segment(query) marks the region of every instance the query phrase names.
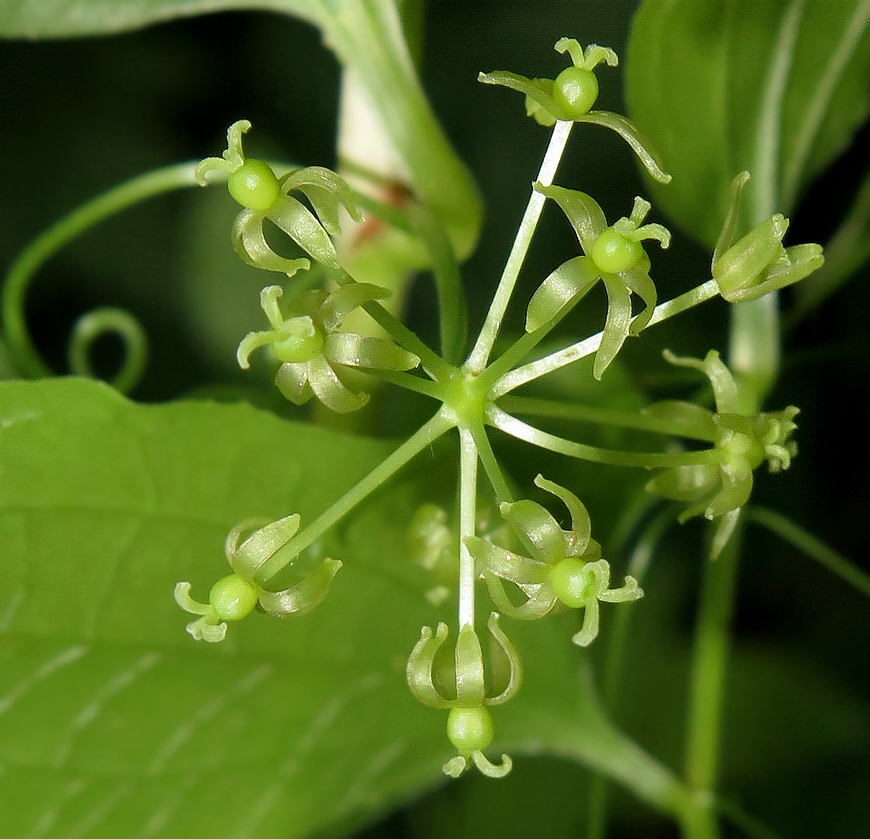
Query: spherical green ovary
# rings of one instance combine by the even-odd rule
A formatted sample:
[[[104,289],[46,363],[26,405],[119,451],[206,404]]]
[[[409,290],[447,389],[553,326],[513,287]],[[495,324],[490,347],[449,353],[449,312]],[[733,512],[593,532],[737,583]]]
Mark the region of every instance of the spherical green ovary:
[[[585,604],[588,585],[590,581],[588,572],[584,571],[586,563],[576,557],[570,557],[562,560],[553,567],[549,574],[549,580],[557,597],[562,603],[571,608],[579,608]]]
[[[266,162],[256,159],[248,159],[234,172],[229,176],[227,184],[230,195],[243,207],[260,211],[265,211],[274,204],[280,193],[277,177]]]
[[[210,591],[209,602],[222,621],[238,621],[250,614],[258,602],[258,593],[254,586],[248,581],[236,574],[231,574],[217,581]]]
[[[628,270],[635,266],[643,256],[644,252],[641,244],[631,240],[611,227],[606,229],[595,239],[590,256],[600,270],[605,273],[620,273]]]
[[[451,709],[448,719],[447,728],[447,736],[461,756],[469,756],[476,751],[481,751],[489,746],[494,736],[494,727],[491,715],[486,707],[480,706],[471,708],[463,707],[455,707]]]
[[[552,97],[555,102],[566,114],[571,119],[577,119],[589,112],[596,101],[599,93],[599,87],[597,77],[592,71],[576,67],[569,67],[561,72],[555,79],[553,88]]]
[[[307,316],[291,320],[285,325],[286,337],[273,343],[272,347],[275,355],[280,361],[288,363],[303,363],[310,360],[322,352],[324,341],[324,336]]]

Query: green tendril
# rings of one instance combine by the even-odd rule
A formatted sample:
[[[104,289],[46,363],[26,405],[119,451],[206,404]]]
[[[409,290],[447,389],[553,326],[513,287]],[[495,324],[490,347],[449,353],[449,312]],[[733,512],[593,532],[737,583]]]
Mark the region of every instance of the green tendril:
[[[58,221],[33,241],[13,262],[5,279],[2,292],[2,313],[4,337],[15,368],[25,377],[52,376],[52,371],[40,356],[29,335],[25,317],[25,296],[31,280],[44,263],[66,245],[103,220],[151,197],[175,190],[196,186],[195,163],[183,163],[144,174],[116,187],[89,201]],[[112,315],[115,325],[108,327],[122,334],[127,346],[127,355],[124,366],[115,377],[116,383],[126,389],[132,388],[139,377],[140,347],[137,339],[132,337],[135,331],[132,315],[124,322],[119,315]],[[82,329],[90,336],[94,324],[102,321],[104,316],[98,316],[96,321],[86,319]],[[74,352],[80,372],[89,369],[76,348]],[[74,336],[73,341],[77,347],[82,339]]]
[[[91,365],[90,354],[94,343],[101,335],[109,333],[117,335],[122,341],[124,346],[124,354],[122,366],[109,381],[120,393],[128,393],[137,385],[144,371],[147,359],[147,337],[139,322],[126,311],[113,308],[104,308],[87,313],[76,322],[70,343],[69,354],[71,372],[76,375],[98,378]]]

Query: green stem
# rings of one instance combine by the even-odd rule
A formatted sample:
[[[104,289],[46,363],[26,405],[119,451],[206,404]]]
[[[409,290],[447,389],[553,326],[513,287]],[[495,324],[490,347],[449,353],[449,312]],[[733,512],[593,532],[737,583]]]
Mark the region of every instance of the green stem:
[[[716,811],[716,790],[721,742],[721,716],[723,701],[726,664],[729,650],[730,628],[740,554],[741,528],[740,523],[717,560],[706,563],[695,637],[691,675],[686,753],[686,779],[690,792],[690,805],[684,814],[682,827],[685,839],[715,839],[720,835]]]
[[[456,424],[440,411],[413,435],[309,525],[255,569],[251,569],[257,581],[263,584],[285,567],[324,533],[422,451]]]
[[[476,527],[476,509],[478,452],[472,435],[468,428],[459,427],[460,443],[459,533],[458,625],[460,630],[467,625],[474,626],[475,610],[474,593],[476,575],[474,559],[466,545],[466,539],[475,535]]]
[[[683,428],[675,429],[673,423],[654,416],[648,416],[640,412],[634,413],[592,406],[566,403],[553,400],[536,399],[517,396],[504,396],[499,401],[499,406],[510,412],[515,413],[576,420],[611,426],[617,426],[681,437],[691,436]],[[715,442],[715,438],[711,436],[704,437],[692,436],[693,439]]]
[[[409,211],[417,234],[423,239],[432,261],[432,269],[438,297],[441,351],[444,359],[452,363],[458,363],[465,343],[467,332],[467,313],[465,295],[455,254],[449,238],[435,216],[428,209],[416,204]]]
[[[433,350],[429,347],[412,331],[376,301],[370,301],[361,307],[404,349],[416,355],[420,358],[424,368],[438,379],[448,378],[455,369],[445,361]],[[350,274],[343,270],[333,274],[334,278],[339,285],[345,285],[357,282]]]
[[[529,364],[520,367],[503,376],[492,390],[492,398],[497,398],[520,386],[595,353],[601,344],[603,331]],[[650,327],[719,295],[718,285],[713,279],[657,306],[646,328]]]
[[[494,406],[490,406],[487,412],[487,420],[495,427],[511,436],[542,448],[576,458],[611,465],[650,468],[668,467],[705,464],[712,465],[719,463],[719,453],[714,449],[680,453],[630,452],[604,449],[571,441],[543,431],[521,421]]]
[[[751,507],[748,516],[750,520],[762,525],[792,544],[803,552],[866,596],[870,596],[870,576],[840,554],[830,548],[793,521],[775,511],[761,507]]]
[[[628,638],[628,632],[634,609],[629,607],[633,604],[625,604],[614,616],[606,654],[606,662],[602,690],[602,700],[611,717],[614,712],[619,690]],[[675,520],[675,510],[672,505],[661,510],[645,528],[632,551],[626,571],[642,584],[650,563],[662,537]],[[604,839],[606,831],[606,818],[608,777],[600,773],[594,773],[590,787],[586,839]]]
[[[480,373],[485,367],[503,320],[519,274],[546,200],[545,196],[533,189],[486,318],[468,361],[469,370]],[[545,186],[551,185],[566,145],[573,123],[568,121],[556,121],[550,142],[536,180]]]
[[[197,186],[194,176],[195,161],[163,168],[140,176],[116,187],[89,201],[58,221],[34,240],[18,257],[10,268],[2,292],[2,314],[4,331],[9,350],[18,369],[26,376],[36,377],[52,375],[52,371],[41,358],[31,340],[27,329],[24,307],[24,299],[30,280],[43,263],[68,243],[104,219],[152,196],[182,188]]]
[[[474,439],[480,459],[491,485],[496,494],[499,503],[509,503],[513,501],[512,494],[493,451],[483,423],[470,425],[469,429]]]
[[[442,400],[442,391],[438,384],[430,380],[404,372],[387,370],[367,369],[365,372],[382,380],[440,401]]]

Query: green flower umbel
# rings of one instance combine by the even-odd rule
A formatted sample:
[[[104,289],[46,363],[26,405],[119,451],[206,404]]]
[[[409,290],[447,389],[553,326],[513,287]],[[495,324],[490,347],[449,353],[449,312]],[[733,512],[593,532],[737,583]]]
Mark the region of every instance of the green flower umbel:
[[[532,556],[525,557],[478,537],[467,538],[466,544],[478,564],[496,607],[510,617],[525,620],[540,619],[559,605],[584,609],[583,625],[571,640],[580,646],[588,646],[599,633],[599,602],[624,602],[639,599],[643,594],[634,577],[627,576],[622,587],[610,590],[610,565],[601,556],[600,544],[591,538],[591,524],[585,507],[573,493],[539,475],[535,480],[536,485],[561,499],[571,513],[572,525],[568,531],[562,529],[551,514],[541,505],[529,500],[501,504],[500,508],[503,516],[513,528]],[[505,591],[502,580],[510,581],[524,594],[525,601],[515,606]]]
[[[212,586],[207,604],[196,601],[190,595],[190,582],[180,582],[175,585],[174,598],[182,609],[200,617],[186,626],[187,631],[195,639],[214,643],[222,641],[226,636],[227,623],[239,621],[250,614],[256,607],[277,616],[302,615],[314,609],[326,596],[333,578],[342,565],[339,560],[326,559],[314,570],[289,589],[276,592],[267,590],[254,579],[255,572],[296,534],[300,525],[300,515],[294,514],[259,527],[259,522],[246,521],[233,528],[225,540],[225,554],[234,573],[222,578]],[[249,534],[242,540],[244,532]]]
[[[766,460],[772,473],[788,469],[797,449],[790,437],[796,426],[793,420],[799,411],[793,405],[779,412],[748,415],[740,411],[737,385],[732,375],[715,350],[710,350],[704,360],[677,357],[666,351],[665,356],[670,363],[700,370],[710,381],[715,398],[716,412],[711,412],[691,403],[672,401],[652,405],[644,412],[670,421],[687,436],[713,442],[719,460],[718,464],[683,465],[665,469],[647,484],[647,489],[666,498],[685,502],[689,505],[680,517],[681,521],[702,513],[709,520],[718,519],[711,550],[713,558],[720,553],[736,524],[741,508],[748,502],[753,486],[753,472]]]
[[[411,692],[420,702],[435,708],[450,709],[447,728],[448,737],[459,753],[443,766],[444,773],[456,778],[473,763],[482,773],[490,777],[502,777],[510,771],[513,762],[504,754],[501,765],[492,764],[483,753],[492,741],[494,734],[493,722],[488,707],[506,702],[515,695],[522,681],[522,666],[517,651],[498,625],[498,614],[492,613],[489,619],[491,686],[487,687],[487,676],[480,642],[473,627],[465,624],[459,632],[452,661],[439,655],[449,635],[447,624],[439,623],[434,634],[429,627],[423,627],[421,637],[408,659],[406,675]]]
[[[268,346],[276,358],[282,363],[274,380],[284,396],[298,406],[315,396],[325,405],[336,412],[345,413],[361,408],[369,397],[365,394],[354,394],[342,383],[333,365],[370,369],[407,370],[416,366],[420,359],[386,339],[337,331],[341,323],[354,309],[391,294],[388,290],[370,284],[350,283],[331,294],[323,290],[311,290],[298,297],[294,313],[286,318],[281,314],[278,303],[283,291],[279,286],[268,286],[261,291],[261,306],[271,326],[271,330],[249,333],[240,343],[237,353],[238,362],[243,369],[248,369],[250,353],[260,347]]]
[[[617,354],[628,336],[637,336],[649,321],[657,302],[656,288],[649,275],[650,261],[640,242],[654,238],[666,249],[670,243],[670,232],[660,224],[642,224],[652,205],[637,196],[631,214],[608,227],[603,210],[587,193],[555,186],[546,187],[535,183],[535,189],[556,202],[563,211],[574,229],[585,255],[568,261],[547,277],[532,297],[527,311],[526,330],[532,332],[563,312],[566,306],[574,307],[599,280],[604,284],[608,299],[608,310],[601,343],[594,359],[593,374],[599,380]],[[644,309],[632,320],[631,294],[635,294],[643,301]]]

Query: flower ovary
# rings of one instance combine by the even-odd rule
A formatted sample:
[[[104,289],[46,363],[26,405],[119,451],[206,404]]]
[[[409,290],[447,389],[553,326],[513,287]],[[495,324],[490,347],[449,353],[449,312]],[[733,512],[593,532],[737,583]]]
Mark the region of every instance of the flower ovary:
[[[455,707],[450,710],[447,726],[447,736],[462,757],[469,757],[473,752],[485,750],[492,742],[494,735],[494,726],[490,712],[483,706],[475,707]]]
[[[213,586],[209,595],[209,602],[218,618],[223,621],[239,621],[252,612],[258,601],[258,591],[249,581],[236,574],[231,574],[217,581]]]
[[[591,579],[589,573],[585,570],[586,562],[576,557],[569,557],[559,561],[549,572],[549,580],[559,601],[570,608],[579,608],[584,605],[588,598]]]
[[[562,71],[554,80],[552,97],[554,102],[572,119],[576,119],[588,113],[596,101],[599,93],[599,84],[596,76],[592,71],[579,67],[569,67]]]
[[[314,324],[311,318],[306,315],[286,320],[280,331],[284,337],[272,344],[272,349],[276,357],[281,361],[287,363],[303,363],[312,359],[320,354],[323,348],[324,340],[323,334]]]
[[[595,264],[602,272],[616,274],[624,272],[635,266],[643,256],[644,252],[641,244],[627,237],[610,226],[600,233],[593,244],[590,255]]]
[[[275,202],[279,196],[280,190],[277,178],[269,165],[261,160],[252,158],[247,160],[235,171],[228,178],[227,185],[229,193],[241,206],[262,212],[268,210]]]

